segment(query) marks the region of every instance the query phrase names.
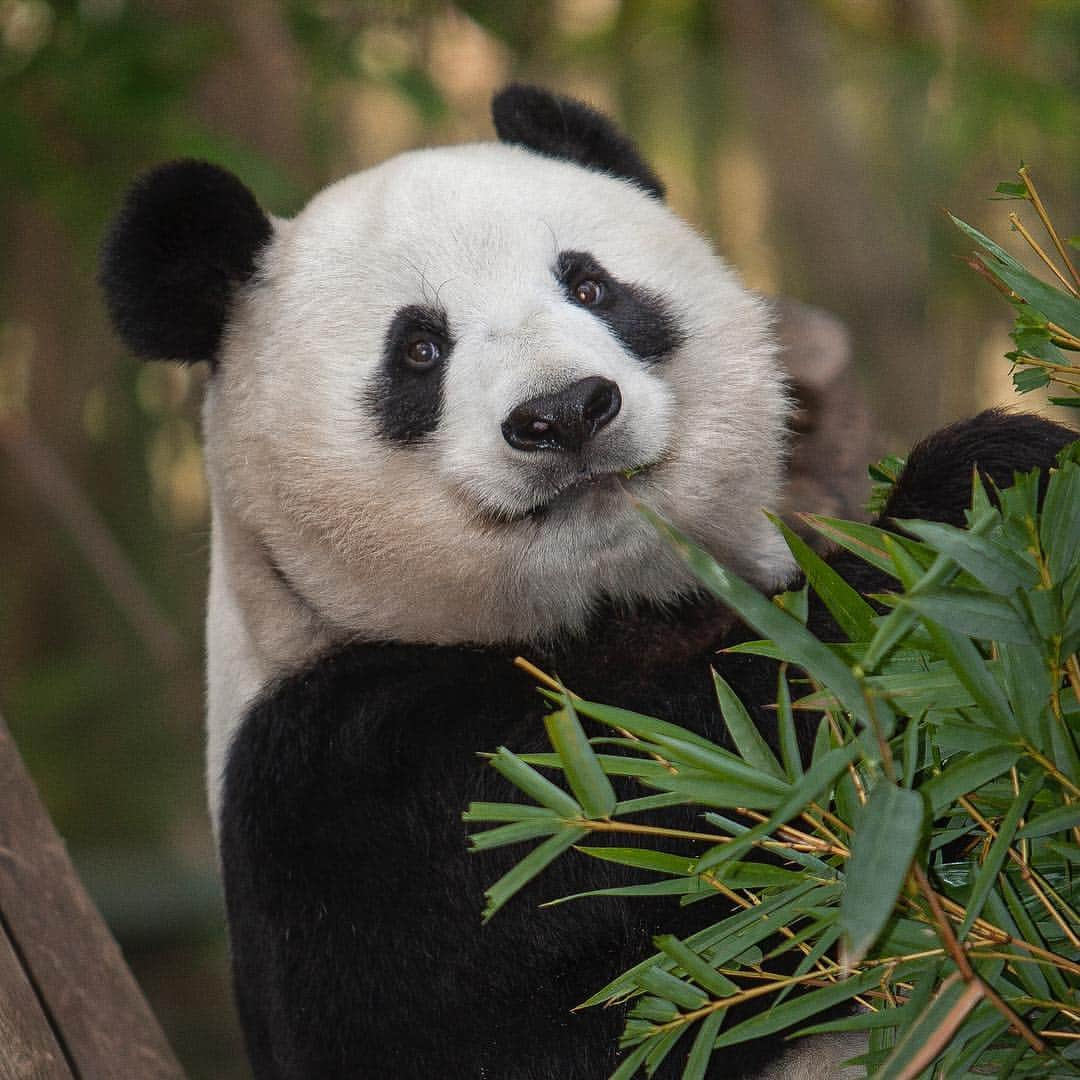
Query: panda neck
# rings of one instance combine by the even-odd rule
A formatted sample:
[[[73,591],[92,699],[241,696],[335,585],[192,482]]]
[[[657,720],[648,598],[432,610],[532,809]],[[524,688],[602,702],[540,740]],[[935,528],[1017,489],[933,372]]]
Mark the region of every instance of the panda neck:
[[[263,540],[217,499],[213,500],[210,581],[207,616],[207,777],[212,818],[216,824],[218,795],[228,744],[249,705],[262,689],[276,679],[300,667],[347,635],[326,619],[283,573]]]

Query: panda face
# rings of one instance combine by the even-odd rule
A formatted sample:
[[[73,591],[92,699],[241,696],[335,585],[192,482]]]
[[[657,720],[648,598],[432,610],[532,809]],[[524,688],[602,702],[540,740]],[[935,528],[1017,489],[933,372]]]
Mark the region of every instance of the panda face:
[[[235,297],[207,398],[206,434],[215,508],[254,536],[295,598],[338,633],[410,641],[521,641],[576,630],[599,599],[665,601],[693,588],[685,570],[634,507],[634,498],[653,506],[736,570],[765,585],[783,576],[789,565],[759,508],[778,501],[786,397],[774,360],[767,310],[664,204],[631,182],[510,145],[479,144],[409,153],[327,188],[293,221],[277,221],[254,278]]]

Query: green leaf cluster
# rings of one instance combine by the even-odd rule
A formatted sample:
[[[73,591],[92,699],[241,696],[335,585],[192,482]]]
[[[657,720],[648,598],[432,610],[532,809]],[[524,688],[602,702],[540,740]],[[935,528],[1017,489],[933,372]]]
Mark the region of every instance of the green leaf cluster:
[[[779,660],[775,751],[724,678],[714,677],[730,749],[671,723],[580,699],[551,680],[550,753],[517,756],[502,748],[490,760],[531,802],[472,805],[465,819],[495,826],[472,836],[474,848],[541,840],[488,894],[487,918],[557,857],[599,859],[636,868],[651,880],[553,901],[594,902],[597,895],[670,895],[674,904],[703,904],[702,930],[688,937],[657,936],[654,954],[597,989],[584,1006],[629,1002],[617,1079],[652,1073],[674,1054],[686,1080],[704,1077],[713,1053],[750,1039],[857,1030],[868,1040],[861,1064],[877,1077],[1080,1076],[1080,921],[1077,894],[1080,853],[1080,444],[1071,446],[1050,473],[1040,509],[1038,472],[1022,475],[993,502],[976,475],[967,527],[905,520],[906,536],[835,519],[807,518],[819,531],[887,573],[896,584],[881,615],[789,529],[783,532],[809,584],[847,636],[839,643],[823,643],[805,626],[805,600],[773,603],[713,560],[651,511],[643,511],[671,541],[704,584],[762,636],[737,648]],[[653,823],[672,805],[700,807],[700,830],[642,826],[635,817],[647,810]],[[799,714],[818,718],[812,754],[800,757],[795,728]],[[635,846],[600,846],[586,841],[598,832],[624,834]],[[640,786],[640,795],[618,800],[611,782],[616,775]],[[760,1010],[730,1021],[733,1006],[753,1001]]]
[[[1068,250],[1071,240],[1062,239],[1049,216],[1026,165],[1017,170],[1021,182],[1003,182],[997,185],[995,198],[1030,201],[1047,235],[1049,251],[1040,244],[1014,212],[1009,219],[1054,280],[1044,281],[981,232],[950,214],[951,221],[980,248],[968,263],[1007,296],[1016,310],[1015,323],[1010,335],[1016,347],[1005,356],[1013,365],[1012,377],[1016,390],[1022,394],[1053,384],[1067,391],[1067,396],[1051,397],[1051,403],[1080,409],[1080,367],[1070,357],[1080,350],[1080,275]]]

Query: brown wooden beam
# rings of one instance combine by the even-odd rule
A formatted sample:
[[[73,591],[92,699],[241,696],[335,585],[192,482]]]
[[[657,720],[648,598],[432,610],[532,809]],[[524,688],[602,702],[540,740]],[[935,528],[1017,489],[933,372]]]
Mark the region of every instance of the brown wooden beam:
[[[0,925],[5,939],[0,943],[0,1080],[8,1077],[75,1078],[82,1080],[182,1080],[184,1075],[110,933],[83,886],[0,717]],[[40,1071],[9,1071],[3,1045],[9,1028],[23,1041],[11,1052],[38,1055]],[[40,1026],[44,1021],[52,1042],[46,1040]]]

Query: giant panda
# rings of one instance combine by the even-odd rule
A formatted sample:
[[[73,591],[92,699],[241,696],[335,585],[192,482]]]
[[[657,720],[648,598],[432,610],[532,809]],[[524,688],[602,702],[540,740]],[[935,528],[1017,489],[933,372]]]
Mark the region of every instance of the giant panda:
[[[652,934],[716,914],[659,901],[595,900],[548,912],[538,901],[623,880],[617,867],[566,855],[485,926],[481,895],[519,853],[467,854],[461,811],[471,801],[512,799],[508,785],[475,757],[481,749],[541,749],[543,701],[511,658],[521,652],[586,697],[669,718],[723,740],[708,668],[716,664],[746,700],[769,739],[776,673],[765,660],[716,652],[743,633],[728,612],[698,592],[687,571],[627,497],[649,503],[720,560],[767,591],[792,579],[789,554],[759,509],[780,501],[790,399],[777,363],[771,312],[665,203],[663,185],[626,136],[590,107],[536,88],[510,85],[493,99],[497,141],[413,151],[331,185],[291,221],[269,217],[236,177],[210,164],[183,160],[152,171],[132,187],[103,246],[102,281],[118,333],[140,356],[209,364],[203,425],[213,513],[208,627],[208,787],[227,899],[235,989],[250,1058],[258,1080],[332,1080],[339,1077],[600,1080],[616,1067],[619,1009],[570,1011],[614,975],[649,953]],[[916,448],[883,516],[962,519],[973,462],[1002,483],[1014,470],[1047,465],[1072,433],[1038,418],[990,413],[944,431]],[[709,1076],[814,1078],[838,1075],[858,1044],[821,1038],[790,1049],[774,1038],[728,1049]],[[871,571],[839,555],[833,561],[864,590],[885,587]],[[672,1053],[658,1076],[678,1075],[687,1051]]]

